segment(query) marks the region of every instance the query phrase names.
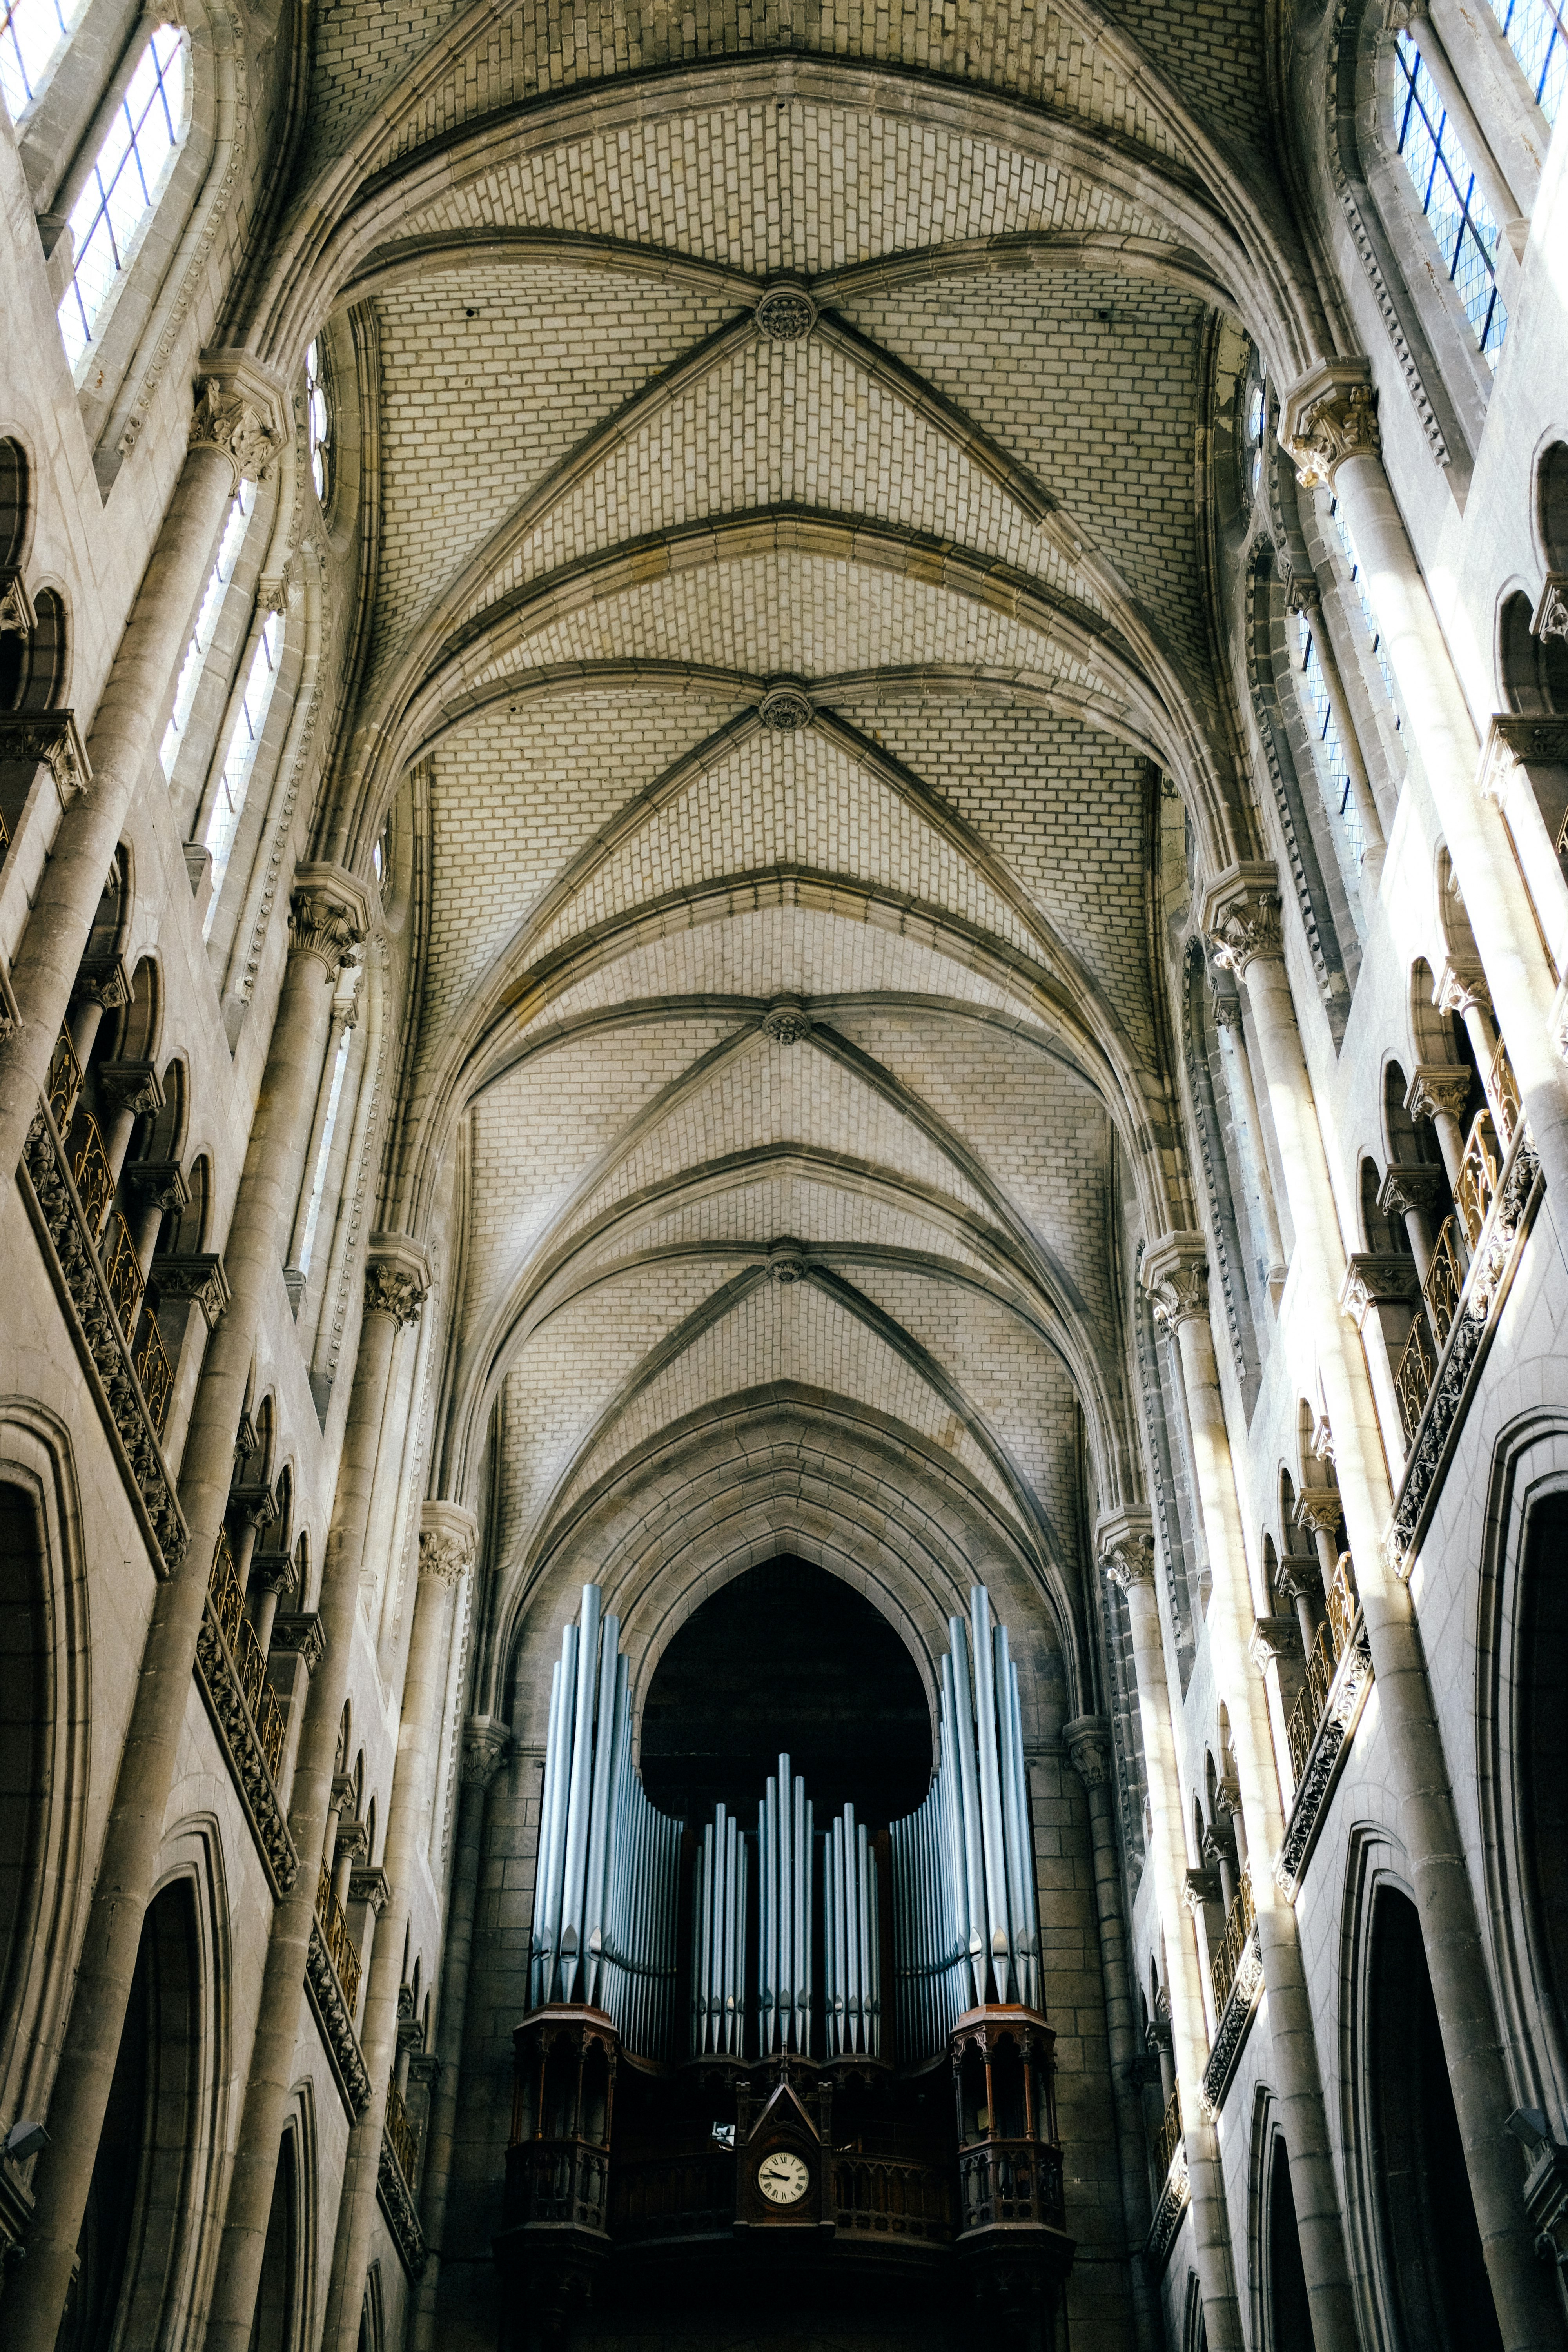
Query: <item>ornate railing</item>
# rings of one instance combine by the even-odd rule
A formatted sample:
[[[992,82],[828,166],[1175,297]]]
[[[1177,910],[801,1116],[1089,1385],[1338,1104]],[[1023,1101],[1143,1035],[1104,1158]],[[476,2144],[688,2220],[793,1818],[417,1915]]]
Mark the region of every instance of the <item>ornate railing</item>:
[[[960,2151],[960,2231],[1022,2225],[1059,2225],[1064,2218],[1062,2150],[1058,2147],[1029,2140],[992,2140]]]
[[[833,2159],[833,2190],[837,2226],[840,2231],[864,2236],[884,2236],[945,2243],[952,2234],[952,2200],[944,2172],[930,2163],[874,2155],[843,2154]]]
[[[226,1536],[220,1531],[215,1549],[203,1621],[197,1636],[196,1669],[215,1727],[226,1749],[234,1780],[247,1810],[259,1850],[277,1894],[292,1886],[300,1864],[276,1786],[284,1748],[284,1719],[267,1675],[265,1656],[245,1615],[243,1599]]]
[[[1489,1109],[1478,1113],[1465,1146],[1454,1197],[1472,1251],[1479,1239],[1488,1214],[1498,1190],[1504,1154],[1500,1150],[1497,1131]]]
[[[362,1970],[361,1957],[353,1941],[346,1916],[333,1891],[331,1874],[323,1864],[320,1874],[315,1907],[316,1920],[337,1977],[351,2017],[356,2010]]]
[[[1179,2088],[1173,2090],[1164,2113],[1155,2144],[1155,2168],[1158,2178],[1163,2181],[1169,2173],[1183,2143],[1183,2131]]]
[[[110,1293],[128,1340],[132,1338],[145,1283],[129,1228],[118,1209],[111,1211],[101,1250]]]
[[[1395,1393],[1407,1442],[1412,1437],[1421,1417],[1436,1370],[1437,1352],[1425,1314],[1416,1314],[1394,1374]]]
[[[1289,1717],[1288,1731],[1294,1779],[1300,1784],[1320,1724],[1326,1710],[1338,1664],[1350,1639],[1358,1607],[1350,1553],[1342,1554],[1327,1596],[1327,1613],[1306,1660],[1306,1677]]]
[[[735,2158],[731,2152],[704,2149],[700,2152],[616,2165],[612,2189],[611,2216],[614,2233],[629,2241],[717,2234],[731,2227],[735,2208]],[[509,2178],[514,2151],[508,2149]],[[531,2144],[521,2143],[524,2153]]]
[[[62,1029],[56,1043],[46,1084],[46,1101],[58,1130],[62,1134],[68,1129],[83,1083],[83,1074],[68,1034]]]
[[[1211,1957],[1211,1971],[1216,2015],[1225,2011],[1256,1916],[1249,1871],[1243,1867],[1220,1943]]]
[[[1489,1101],[1493,1105],[1505,1155],[1511,1144],[1521,1116],[1521,1107],[1517,1083],[1504,1043],[1500,1039],[1490,1067],[1487,1088]]]
[[[114,1180],[97,1124],[89,1113],[80,1114],[80,1139],[71,1160],[71,1173],[89,1229],[95,1239],[101,1233],[114,1192]]]
[[[1431,1265],[1422,1287],[1439,1349],[1445,1343],[1458,1308],[1465,1277],[1458,1254],[1456,1219],[1452,1214],[1444,1221],[1434,1249]]]
[[[607,2149],[596,2144],[574,2139],[535,2139],[514,2142],[506,2150],[508,2216],[518,2223],[605,2229],[610,2179]],[[676,2188],[681,2166],[630,2168],[644,2174],[644,2189],[653,2190],[652,2205],[664,2205],[665,2229],[659,2229],[645,2201],[645,2234],[672,2234],[678,2227],[668,2194]],[[663,2199],[652,2176],[662,2169],[670,2175]],[[733,2219],[733,2167],[726,2220]]]
[[[267,1675],[265,1655],[244,1612],[244,1603],[226,1533],[219,1532],[209,1584],[221,1629],[234,1658],[242,1690],[253,1718],[269,1774],[276,1780],[281,1764],[284,1742],[284,1721]]]
[[[388,2082],[384,2126],[385,2137],[411,2190],[415,2185],[418,2148],[417,2136],[405,2100],[395,2079]]]
[[[157,1324],[149,1314],[143,1325],[142,1343],[133,1359],[134,1369],[152,1420],[160,1438],[165,1429],[174,1379]]]

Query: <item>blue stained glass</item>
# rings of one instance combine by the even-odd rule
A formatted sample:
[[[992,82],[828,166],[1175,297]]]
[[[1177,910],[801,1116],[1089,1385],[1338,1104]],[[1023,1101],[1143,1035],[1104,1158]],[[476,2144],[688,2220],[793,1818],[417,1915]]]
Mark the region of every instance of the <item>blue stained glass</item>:
[[[1397,147],[1483,353],[1494,370],[1507,328],[1507,311],[1497,292],[1495,268],[1499,226],[1479,187],[1471,166],[1416,46],[1406,32],[1395,40],[1399,79],[1396,93]]]

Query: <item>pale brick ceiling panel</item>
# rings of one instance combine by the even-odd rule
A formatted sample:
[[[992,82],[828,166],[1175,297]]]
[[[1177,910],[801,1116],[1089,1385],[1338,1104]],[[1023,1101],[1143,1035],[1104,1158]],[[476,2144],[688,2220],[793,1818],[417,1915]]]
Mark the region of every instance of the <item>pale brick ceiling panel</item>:
[[[759,9],[729,0],[696,15],[670,7],[666,0],[617,0],[614,9],[549,0],[502,16],[456,71],[402,123],[390,152],[405,152],[469,119],[550,90],[750,48],[783,48],[860,60],[889,61],[1018,94],[1079,117],[1164,154],[1177,147],[1169,126],[1122,67],[1101,53],[1080,24],[1058,13],[985,1],[959,9],[938,0],[919,0],[893,14],[865,0],[826,0],[805,14],[787,0],[764,0]],[[340,89],[355,48],[341,37],[333,51],[331,89]],[[358,6],[343,12],[358,22],[364,11]]]
[[[551,1046],[480,1097],[474,1107],[471,1161],[476,1176],[468,1233],[470,1265],[469,1319],[513,1278],[595,1161],[617,1141],[639,1110],[730,1031],[721,1025],[674,1023],[607,1036],[595,1033]]]
[[[727,1184],[722,1190],[616,1233],[611,1246],[616,1259],[644,1250],[689,1248],[722,1244],[766,1246],[777,1238],[793,1237],[814,1248],[897,1250],[912,1255],[943,1257],[983,1275],[991,1272],[987,1261],[959,1240],[950,1226],[913,1208],[900,1207],[883,1192],[872,1192],[826,1178],[791,1171]]]
[[[639,1393],[602,1438],[563,1499],[563,1509],[638,1446],[683,1416],[739,1391],[776,1382],[796,1382],[865,1403],[943,1447],[1010,1507],[1008,1490],[951,1406],[913,1365],[857,1317],[810,1280],[780,1285],[763,1278]]]
[[[850,511],[946,538],[1016,567],[1084,604],[1095,604],[1074,572],[1011,499],[971,463],[948,435],[922,418],[895,393],[870,380],[847,353],[818,340],[785,346],[753,336],[736,356],[659,411],[533,531],[472,607],[601,547],[705,517],[784,502]]]
[[[855,721],[952,804],[1009,867],[1060,938],[1103,991],[1132,1044],[1151,1067],[1155,1060],[1144,914],[1144,812],[1146,763],[1140,755],[1101,732],[1027,707],[889,699],[856,705]]]
[[[366,697],[371,702],[435,593],[487,540],[519,499],[592,428],[721,322],[733,307],[679,287],[541,265],[525,272],[476,267],[405,285],[381,303],[382,528],[377,595],[377,646]]]
[[[679,929],[607,961],[563,992],[535,1016],[534,1027],[564,1022],[613,1005],[710,993],[765,1001],[783,995],[816,999],[832,992],[920,995],[956,999],[1016,1019],[1020,997],[907,934],[822,908],[783,906],[739,909],[716,921]]]
[[[1210,662],[1199,603],[1195,488],[1199,308],[1188,297],[1109,275],[1084,273],[1059,279],[977,278],[864,297],[841,306],[863,333],[882,343],[967,412],[1059,497],[1086,538],[1121,572],[1151,617],[1165,628],[1202,677]]]
[[[342,153],[354,129],[407,73],[412,63],[464,9],[468,0],[334,0],[334,5],[318,11],[310,26],[311,81],[308,111],[309,141],[301,164],[305,177]]]
[[[433,758],[431,913],[421,1045],[426,1056],[439,1050],[447,1020],[557,874],[628,801],[690,747],[732,717],[734,707],[652,688],[533,700],[518,715],[492,707],[442,740]]]
[[[1100,690],[1100,682],[1038,630],[938,584],[834,557],[786,551],[757,553],[654,579],[605,597],[538,628],[507,655],[476,669],[471,683],[477,687],[527,670],[565,663],[607,659],[687,661],[758,674],[786,672],[816,677],[885,666],[984,665],[1007,669],[1046,689],[1056,684]]]
[[[893,1075],[968,1148],[996,1188],[1053,1252],[1108,1332],[1114,1327],[1106,1256],[1103,1190],[1110,1144],[1110,1123],[1098,1095],[1078,1076],[1037,1049],[994,1028],[978,1029],[919,1013],[869,1011],[835,1015],[833,1025]]]
[[[1062,1360],[1006,1308],[972,1290],[907,1270],[872,1265],[854,1267],[847,1277],[925,1349],[955,1383],[1024,1475],[1060,1532],[1071,1528],[1076,1466],[1076,1391]]]
[[[789,268],[814,274],[896,252],[969,239],[1037,231],[1100,232],[1169,239],[1170,228],[1160,217],[1052,162],[1026,156],[984,139],[791,100],[647,121],[583,137],[542,154],[520,155],[448,192],[400,226],[404,235],[520,226],[574,230],[664,247],[762,276]]]
[[[1026,952],[1035,945],[1025,925],[979,877],[973,865],[896,793],[814,729],[784,733],[761,729],[697,777],[595,871],[533,944],[539,957],[580,931],[719,873],[750,873],[779,863],[863,878],[944,909]]]
[[[599,1288],[563,1308],[528,1339],[507,1376],[505,1431],[501,1473],[502,1518],[501,1560],[515,1557],[523,1548],[542,1506],[603,1413],[649,1352],[726,1280],[733,1269],[721,1264],[683,1264],[628,1270],[617,1279],[612,1294]]]
[[[976,1214],[987,1216],[980,1197],[952,1161],[889,1100],[840,1064],[804,1042],[785,1047],[756,1032],[700,1086],[679,1101],[616,1166],[570,1221],[567,1230],[576,1231],[611,1204],[647,1189],[661,1188],[689,1170],[763,1144],[807,1144],[907,1176]]]

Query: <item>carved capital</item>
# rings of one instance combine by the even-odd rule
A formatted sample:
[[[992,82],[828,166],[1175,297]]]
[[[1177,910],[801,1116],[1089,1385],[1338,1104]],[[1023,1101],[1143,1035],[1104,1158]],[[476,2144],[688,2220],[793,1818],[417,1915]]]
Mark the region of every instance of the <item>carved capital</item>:
[[[1404,1253],[1359,1254],[1351,1257],[1340,1295],[1341,1308],[1361,1331],[1370,1307],[1386,1305],[1418,1306],[1420,1296],[1419,1279],[1414,1258]]]
[[[155,1114],[164,1107],[164,1095],[154,1066],[142,1062],[110,1062],[100,1066],[97,1075],[100,1097],[116,1110],[130,1113],[134,1118]]]
[[[227,459],[233,470],[233,488],[237,492],[242,480],[258,481],[289,439],[289,405],[281,385],[246,353],[210,352],[203,353],[203,372],[197,382],[188,443],[193,449],[214,447]]]
[[[1542,594],[1532,619],[1531,633],[1542,641],[1558,640],[1568,641],[1568,572],[1552,571],[1546,573]]]
[[[419,1548],[419,1574],[438,1576],[446,1582],[454,1582],[476,1557],[479,1524],[474,1514],[460,1505],[442,1498],[426,1501],[421,1507]]]
[[[0,715],[0,759],[48,767],[60,800],[66,804],[89,789],[92,776],[91,766],[70,709],[37,713],[8,713]]]
[[[127,1163],[121,1180],[132,1195],[145,1208],[156,1207],[165,1213],[184,1212],[190,1202],[189,1186],[177,1162],[140,1160]]]
[[[274,1619],[271,1641],[271,1651],[297,1654],[302,1658],[308,1672],[312,1672],[325,1654],[326,1639],[318,1612],[280,1612]]]
[[[1155,1572],[1155,1550],[1151,1513],[1144,1509],[1128,1509],[1101,1517],[1096,1528],[1096,1546],[1109,1580],[1126,1594],[1141,1584],[1152,1585]]]
[[[174,1253],[154,1256],[150,1275],[162,1300],[191,1300],[200,1306],[210,1331],[215,1328],[228,1307],[231,1294],[221,1256],[214,1253]],[[254,1437],[246,1451],[254,1451]]]
[[[1195,1916],[1210,1903],[1218,1904],[1222,1899],[1222,1885],[1216,1869],[1210,1867],[1200,1869],[1188,1869],[1184,1875],[1181,1895],[1186,1906]]]
[[[1443,1113],[1458,1122],[1463,1121],[1471,1083],[1471,1075],[1466,1065],[1433,1065],[1416,1064],[1405,1096],[1405,1108],[1413,1117],[1433,1118]]]
[[[98,1004],[103,1011],[118,1011],[132,1002],[132,981],[122,957],[117,953],[84,956],[79,967],[71,991],[73,1003],[85,1001]]]
[[[368,1857],[370,1841],[368,1826],[363,1821],[354,1820],[341,1825],[334,1840],[334,1864],[340,1864],[346,1859],[354,1863],[363,1863]]]
[[[36,614],[20,569],[10,565],[0,566],[0,633],[12,633],[28,636],[37,625]]]
[[[400,1325],[412,1324],[417,1318],[430,1286],[431,1276],[427,1256],[422,1246],[406,1236],[380,1232],[372,1234],[365,1273],[364,1312],[392,1314]]]
[[[1299,1528],[1335,1536],[1342,1521],[1342,1498],[1336,1487],[1304,1487],[1298,1496],[1295,1509],[1295,1524]],[[1315,1565],[1310,1572],[1315,1576],[1317,1572]]]
[[[1282,959],[1281,896],[1276,869],[1270,862],[1254,861],[1233,865],[1209,884],[1203,896],[1201,922],[1217,964],[1241,980],[1255,961]]]
[[[1378,1205],[1384,1214],[1404,1216],[1414,1211],[1430,1215],[1439,1210],[1445,1199],[1447,1181],[1443,1169],[1427,1164],[1413,1165],[1394,1162],[1386,1171],[1378,1194]]]
[[[489,1716],[470,1715],[463,1722],[461,1776],[466,1786],[488,1788],[506,1759],[511,1745],[511,1727],[500,1718]]]
[[[1473,958],[1445,956],[1434,986],[1433,1002],[1436,1008],[1446,1013],[1458,1013],[1461,1016],[1476,1006],[1489,1012],[1491,1002],[1486,978],[1479,962]]]
[[[781,997],[770,1004],[762,1021],[763,1034],[782,1045],[791,1045],[807,1034],[813,1025],[811,1016],[806,1007],[797,997]]]
[[[359,1868],[352,1872],[349,1883],[350,1902],[368,1905],[378,1916],[384,1909],[394,1892],[383,1868]]]
[[[1139,1276],[1150,1298],[1156,1323],[1174,1335],[1187,1320],[1208,1321],[1207,1251],[1201,1234],[1173,1232],[1161,1236],[1144,1251]]]
[[[372,913],[364,885],[341,866],[316,864],[299,866],[290,896],[290,953],[316,956],[333,982],[371,929]]]
[[[250,1579],[251,1585],[264,1593],[277,1593],[279,1597],[293,1594],[298,1580],[298,1568],[291,1555],[285,1551],[258,1551],[253,1557]]]
[[[1300,1654],[1300,1630],[1293,1615],[1268,1615],[1256,1618],[1248,1645],[1250,1657],[1260,1675],[1271,1661],[1299,1658]]]
[[[1283,578],[1283,595],[1288,610],[1299,616],[1310,615],[1321,610],[1321,600],[1320,587],[1315,574],[1310,572],[1299,572],[1288,570]]]
[[[1315,1601],[1321,1599],[1322,1590],[1321,1577],[1316,1564],[1298,1555],[1287,1554],[1277,1564],[1273,1582],[1280,1596],[1293,1605],[1301,1601]]]
[[[1107,1717],[1090,1716],[1072,1719],[1063,1726],[1062,1738],[1070,1763],[1087,1790],[1102,1787],[1110,1777],[1112,1748],[1111,1727]]]
[[[1331,488],[1339,467],[1348,457],[1381,456],[1381,436],[1377,420],[1376,397],[1364,360],[1324,362],[1306,373],[1283,396],[1278,436],[1296,465],[1298,481],[1306,488]]]
[[[262,1481],[232,1483],[229,1495],[228,1508],[247,1525],[260,1530],[275,1523],[279,1514],[279,1506],[276,1490]]]

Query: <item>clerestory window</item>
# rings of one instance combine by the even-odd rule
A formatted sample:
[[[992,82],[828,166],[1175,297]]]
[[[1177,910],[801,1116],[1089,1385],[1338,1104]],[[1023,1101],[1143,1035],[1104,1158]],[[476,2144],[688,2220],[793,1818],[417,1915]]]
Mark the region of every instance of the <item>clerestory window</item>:
[[[1417,47],[1407,31],[1396,36],[1395,122],[1396,146],[1484,357],[1495,371],[1509,320],[1495,282],[1499,226],[1477,184],[1468,158]]]
[[[0,0],[0,96],[13,122],[19,121],[39,93],[67,47],[86,0]]]
[[[310,342],[305,355],[307,427],[310,467],[319,502],[324,510],[329,504],[331,486],[331,414],[325,371],[318,342]]]
[[[1532,96],[1549,122],[1554,125],[1568,80],[1568,18],[1557,0],[1492,0],[1492,6],[1510,46],[1525,76]]]
[[[239,557],[256,499],[256,486],[246,479],[233,499],[178,678],[173,711],[161,745],[161,761],[166,778],[172,778],[228,586]]]
[[[1313,740],[1321,790],[1334,828],[1336,848],[1348,889],[1356,893],[1366,846],[1363,818],[1311,622],[1304,613],[1298,621],[1302,698]]]
[[[68,219],[74,261],[73,277],[57,314],[68,355],[79,375],[167,183],[185,132],[188,116],[188,36],[172,25],[155,26],[120,101]]]
[[[212,858],[212,895],[204,926],[204,937],[211,937],[222,887],[243,814],[257,753],[277,677],[282,634],[280,615],[269,612],[259,634],[233,726],[205,842]]]

